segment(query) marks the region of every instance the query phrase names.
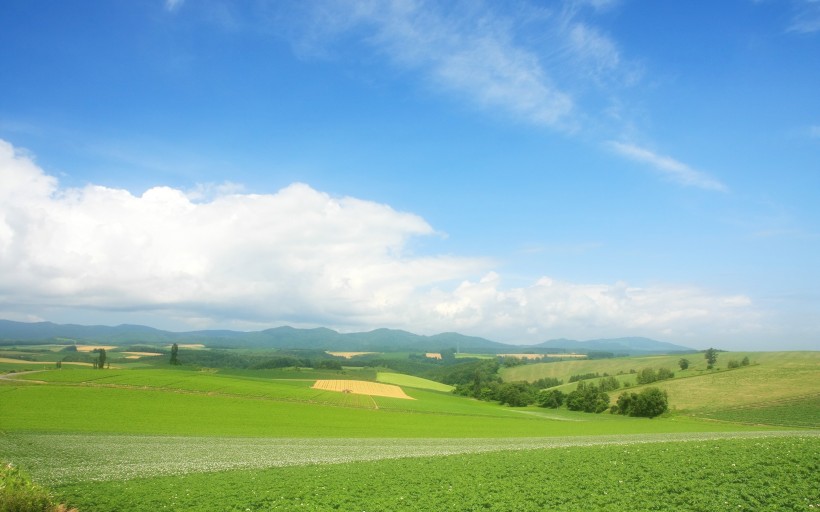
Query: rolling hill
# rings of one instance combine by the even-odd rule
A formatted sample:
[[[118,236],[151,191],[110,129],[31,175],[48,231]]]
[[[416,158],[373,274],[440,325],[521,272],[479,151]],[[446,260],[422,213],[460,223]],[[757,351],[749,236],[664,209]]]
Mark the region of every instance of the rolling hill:
[[[558,352],[586,353],[592,351],[604,351],[616,354],[652,354],[692,352],[690,348],[645,338],[600,339],[587,341],[553,340],[536,345],[514,345],[496,342],[484,338],[449,332],[426,336],[400,330],[382,328],[366,332],[342,333],[324,327],[305,329],[283,326],[260,331],[246,332],[227,330],[209,330],[185,332],[172,332],[139,325],[91,326],[45,322],[30,323],[0,320],[0,342],[11,343],[55,342],[68,343],[73,341],[109,344],[113,345],[140,344],[200,343],[212,348],[312,349],[340,351],[408,351],[436,352],[452,348],[464,352],[489,353],[495,354],[533,352],[543,353]]]

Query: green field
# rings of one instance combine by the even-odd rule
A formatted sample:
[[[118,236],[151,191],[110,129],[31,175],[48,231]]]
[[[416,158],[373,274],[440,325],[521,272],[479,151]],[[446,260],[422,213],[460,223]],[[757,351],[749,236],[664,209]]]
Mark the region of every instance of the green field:
[[[51,487],[57,497],[85,512],[99,510],[428,510],[635,510],[771,510],[820,508],[816,473],[820,467],[818,353],[751,354],[752,365],[733,370],[676,372],[676,379],[654,383],[668,390],[675,412],[651,419],[527,407],[515,408],[455,396],[439,383],[407,375],[364,369],[202,370],[171,366],[99,370],[71,366],[24,374],[8,374],[0,382],[0,459],[20,465],[35,481]],[[656,368],[680,357],[579,361],[528,365],[505,370],[505,378],[524,372],[604,373],[616,368],[640,369],[645,362]],[[413,400],[322,391],[310,388],[316,379],[376,380],[401,386]],[[18,372],[29,364],[8,363]],[[767,485],[753,485],[764,474]]]

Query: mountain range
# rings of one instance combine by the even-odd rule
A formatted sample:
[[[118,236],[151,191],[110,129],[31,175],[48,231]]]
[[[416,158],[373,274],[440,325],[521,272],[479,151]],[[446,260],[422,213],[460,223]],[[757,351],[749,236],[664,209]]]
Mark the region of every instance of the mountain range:
[[[210,330],[183,332],[171,332],[140,325],[90,326],[44,322],[31,323],[0,320],[0,344],[44,342],[53,343],[101,343],[113,345],[189,343],[199,343],[211,348],[246,348],[313,349],[337,351],[412,351],[433,352],[453,348],[463,352],[502,353],[568,353],[609,352],[629,355],[694,352],[692,348],[646,338],[634,337],[580,341],[564,339],[549,340],[535,345],[517,345],[501,343],[482,338],[451,332],[428,336],[415,334],[407,331],[382,328],[366,332],[342,333],[326,328],[301,329],[287,326],[249,332],[226,330]]]

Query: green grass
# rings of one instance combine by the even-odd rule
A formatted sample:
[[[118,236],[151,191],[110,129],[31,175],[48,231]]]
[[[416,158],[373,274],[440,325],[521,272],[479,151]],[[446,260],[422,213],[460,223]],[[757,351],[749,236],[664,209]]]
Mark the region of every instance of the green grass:
[[[405,458],[335,464],[315,464],[248,470],[239,470],[154,477],[149,469],[139,479],[83,482],[58,486],[54,491],[62,499],[86,512],[120,510],[245,511],[274,510],[456,510],[460,511],[625,510],[711,511],[716,510],[807,510],[820,506],[820,489],[817,485],[817,469],[820,438],[815,436],[604,445]]]
[[[20,464],[40,483],[51,485],[59,498],[87,512],[98,510],[333,510],[600,510],[775,510],[820,507],[816,483],[820,452],[818,430],[792,431],[787,439],[770,427],[734,423],[772,423],[793,426],[817,426],[817,358],[780,356],[739,370],[712,372],[693,370],[693,377],[655,383],[670,390],[670,397],[691,393],[701,409],[687,411],[703,418],[677,414],[648,419],[535,408],[510,408],[435,391],[430,382],[386,372],[379,377],[397,382],[414,400],[336,393],[311,389],[315,378],[376,379],[374,370],[325,371],[263,370],[201,371],[172,367],[131,370],[67,368],[19,376],[32,382],[0,381],[0,458]]]
[[[702,412],[699,416],[726,421],[749,424],[761,424],[781,426],[820,428],[820,393],[816,395],[780,401],[761,402],[743,406],[719,410]]]
[[[377,380],[384,383],[410,387],[421,389],[426,389],[444,392],[452,392],[453,386],[448,385],[422,378],[398,373],[386,372],[378,372],[377,376]]]
[[[222,436],[286,437],[506,437],[581,435],[616,433],[707,431],[733,430],[734,426],[683,418],[648,420],[607,415],[605,419],[581,413],[571,413],[572,422],[537,408],[519,410],[432,391],[408,388],[408,392],[415,400],[363,396],[310,389],[311,381],[265,381],[177,370],[73,370],[30,374],[31,378],[52,381],[46,385],[24,384],[0,381],[0,401],[3,407],[0,431],[81,432]],[[77,381],[83,376],[96,379],[83,383]]]
[[[670,407],[680,412],[699,414],[767,402],[775,402],[820,393],[820,351],[807,352],[728,352],[719,354],[717,367],[721,370],[708,371],[702,354],[683,355],[694,365],[682,372],[676,364],[681,356],[653,356],[535,364],[504,369],[501,374],[505,380],[534,380],[545,377],[559,378],[567,382],[570,375],[596,372],[616,375],[619,380],[635,385],[635,376],[628,373],[631,368],[637,371],[646,367],[654,368],[667,367],[675,372],[675,379],[650,384],[668,391]],[[725,369],[729,360],[741,361],[745,356],[750,358],[752,365],[730,370]],[[562,389],[566,391],[573,389],[577,384],[563,384]],[[623,391],[609,392],[613,400]],[[639,391],[642,387],[634,386],[631,391]],[[819,426],[820,422],[815,422],[812,426]]]

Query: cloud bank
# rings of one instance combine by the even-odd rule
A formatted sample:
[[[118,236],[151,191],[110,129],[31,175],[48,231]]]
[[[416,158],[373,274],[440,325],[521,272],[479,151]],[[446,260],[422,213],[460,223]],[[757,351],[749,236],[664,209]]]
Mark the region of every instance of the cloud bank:
[[[46,317],[56,310],[127,315],[136,312],[151,312],[179,321],[179,326],[214,327],[237,325],[322,325],[347,331],[387,327],[430,333],[454,330],[511,342],[535,342],[558,336],[588,337],[639,334],[674,340],[692,340],[706,333],[732,335],[739,325],[753,329],[758,319],[747,296],[718,296],[693,287],[656,286],[641,288],[622,283],[604,284],[569,283],[541,276],[525,287],[506,287],[489,258],[413,253],[411,240],[438,235],[419,215],[394,210],[391,206],[349,197],[335,197],[297,182],[273,194],[238,193],[236,185],[188,193],[161,185],[136,196],[129,191],[90,184],[81,188],[61,188],[58,180],[38,167],[29,155],[0,140],[0,275],[0,316],[21,318]]]

